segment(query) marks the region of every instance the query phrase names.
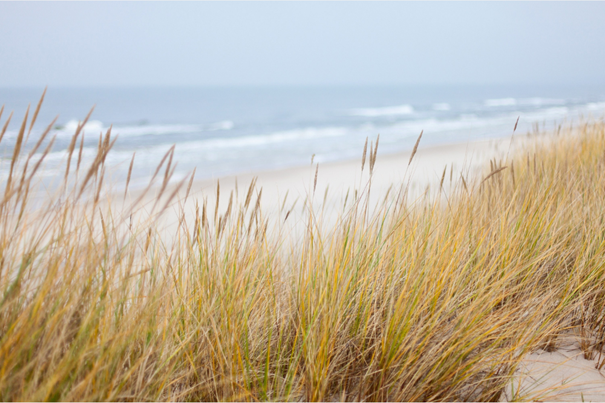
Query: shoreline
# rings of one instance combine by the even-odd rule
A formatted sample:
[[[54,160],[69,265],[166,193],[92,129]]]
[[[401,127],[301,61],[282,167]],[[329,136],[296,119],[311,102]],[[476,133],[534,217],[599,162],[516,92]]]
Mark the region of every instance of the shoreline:
[[[277,206],[281,206],[281,202],[286,193],[291,197],[305,198],[312,193],[317,168],[317,182],[314,196],[315,201],[324,199],[325,188],[329,187],[328,199],[343,196],[348,189],[363,187],[370,178],[368,160],[362,173],[361,168],[362,159],[360,150],[359,157],[347,160],[292,167],[274,170],[264,170],[224,176],[211,179],[194,180],[189,198],[206,197],[210,206],[215,202],[217,183],[220,183],[220,193],[235,191],[237,182],[239,193],[245,192],[253,179],[257,178],[256,187],[263,190],[262,208],[266,211],[271,211]],[[412,161],[408,166],[412,150],[377,156],[372,178],[372,191],[378,197],[386,192],[391,185],[408,183],[409,190],[419,196],[426,188],[439,184],[443,171],[447,167],[448,182],[451,168],[457,175],[472,176],[485,167],[490,158],[501,158],[505,156],[511,143],[511,136],[473,141],[435,145],[423,147],[422,139]],[[510,148],[511,153],[525,140],[516,135]],[[228,201],[221,199],[220,206]],[[179,193],[184,194],[183,188]]]
[[[322,224],[322,231],[331,231],[347,213],[345,202],[350,206],[356,191],[362,198],[370,183],[369,156],[361,172],[361,149],[358,158],[343,161],[301,166],[278,170],[259,171],[210,179],[194,180],[187,195],[188,184],[186,180],[177,192],[177,184],[168,184],[161,197],[163,201],[155,203],[162,183],[158,179],[138,204],[137,212],[130,215],[131,223],[153,221],[160,236],[167,246],[179,241],[175,237],[182,222],[195,223],[197,214],[202,214],[205,203],[209,217],[219,217],[226,213],[232,200],[234,206],[243,205],[252,182],[256,179],[251,199],[252,209],[260,196],[259,208],[271,231],[279,237],[287,236],[289,242],[296,244],[305,233],[309,222],[309,206]],[[405,189],[406,202],[409,206],[425,202],[427,193],[432,199],[435,195],[445,200],[455,191],[462,175],[469,184],[489,171],[489,161],[493,159],[499,160],[543,139],[547,140],[552,137],[547,135],[528,135],[516,133],[511,143],[511,136],[473,141],[423,147],[422,138],[410,165],[412,150],[377,156],[371,180],[371,188],[368,203],[370,212],[381,207],[387,195],[392,202],[401,188]],[[111,192],[109,196],[112,209],[119,211],[140,197],[143,190],[128,192],[126,199],[121,192]],[[168,208],[160,215],[156,215],[168,198],[174,194]],[[434,189],[438,189],[445,169],[447,169],[442,191],[435,193]],[[218,204],[216,185],[220,186]],[[316,169],[318,179],[314,190]]]
[[[188,196],[186,180],[171,202],[171,207],[156,219],[163,235],[170,244],[170,236],[183,218],[188,221],[195,220],[196,205],[201,211],[204,201],[212,214],[217,207],[219,216],[228,209],[231,196],[235,205],[244,202],[251,183],[256,179],[252,200],[255,204],[261,190],[262,194],[259,206],[264,216],[272,220],[281,216],[282,225],[285,215],[289,212],[290,230],[298,226],[301,232],[304,226],[304,206],[311,202],[315,211],[321,211],[324,224],[329,228],[335,224],[342,213],[347,192],[366,192],[370,181],[368,156],[362,173],[361,166],[363,149],[359,151],[359,157],[342,161],[293,167],[283,169],[259,171],[208,179],[193,180]],[[547,139],[551,137],[515,133],[511,143],[511,136],[423,147],[422,138],[413,159],[409,164],[412,150],[377,156],[371,180],[370,208],[377,207],[389,190],[398,191],[400,185],[406,188],[408,203],[414,203],[422,199],[426,192],[439,187],[441,178],[446,168],[444,187],[447,193],[450,185],[454,185],[462,174],[467,181],[477,179],[492,159],[500,160],[519,151],[543,137]],[[158,179],[139,203],[144,218],[154,204],[162,183]],[[118,210],[124,205],[121,192],[111,192],[111,205]],[[127,205],[140,197],[144,190],[129,191],[126,200]],[[174,193],[178,184],[170,183],[163,193],[163,199]],[[220,188],[217,204],[217,184]]]

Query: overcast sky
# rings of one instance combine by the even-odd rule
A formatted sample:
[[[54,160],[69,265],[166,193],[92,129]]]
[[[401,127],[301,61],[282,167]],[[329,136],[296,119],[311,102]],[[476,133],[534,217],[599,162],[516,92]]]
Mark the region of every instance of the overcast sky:
[[[265,3],[139,3],[32,3],[0,2],[0,86],[242,85],[441,84],[531,83],[550,84],[605,83],[605,2],[579,3],[411,3],[407,2]]]

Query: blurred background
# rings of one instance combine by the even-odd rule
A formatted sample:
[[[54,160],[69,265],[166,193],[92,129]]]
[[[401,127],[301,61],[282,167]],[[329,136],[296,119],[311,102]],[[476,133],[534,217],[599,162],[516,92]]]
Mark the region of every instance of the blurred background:
[[[319,163],[360,157],[366,137],[381,136],[379,155],[411,149],[420,131],[424,130],[423,145],[455,143],[510,135],[518,116],[520,133],[537,124],[546,129],[585,117],[602,117],[605,112],[605,3],[290,3],[33,3],[0,2],[0,105],[5,105],[2,125],[10,111],[16,113],[0,146],[0,177],[6,176],[7,163],[28,103],[35,105],[46,85],[48,90],[32,140],[56,115],[60,115],[52,133],[58,137],[44,174],[52,178],[79,121],[96,105],[85,131],[84,156],[95,155],[99,134],[113,124],[113,133],[119,137],[109,161],[117,167],[116,178],[124,177],[132,154],[136,150],[134,186],[143,186],[165,152],[176,143],[177,180],[197,166],[197,179],[310,164],[312,154]]]

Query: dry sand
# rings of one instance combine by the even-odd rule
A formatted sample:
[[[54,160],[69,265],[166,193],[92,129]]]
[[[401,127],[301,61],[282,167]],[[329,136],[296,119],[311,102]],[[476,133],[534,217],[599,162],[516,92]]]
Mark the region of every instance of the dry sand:
[[[178,194],[179,202],[174,204],[156,221],[165,242],[170,244],[180,217],[184,215],[187,222],[194,222],[196,205],[201,209],[205,200],[212,217],[217,203],[217,183],[221,184],[218,211],[219,216],[227,210],[231,192],[235,202],[244,203],[250,182],[257,179],[252,203],[256,203],[256,198],[262,188],[261,207],[262,215],[282,227],[282,234],[297,237],[304,231],[308,217],[308,210],[302,207],[312,201],[315,214],[321,214],[323,229],[333,228],[343,211],[343,205],[348,190],[350,202],[356,189],[360,195],[367,191],[370,177],[368,157],[363,173],[360,149],[360,158],[346,161],[321,164],[311,164],[311,157],[308,165],[280,170],[249,173],[208,180],[195,181],[186,200],[186,183]],[[461,174],[466,178],[477,174],[490,158],[502,158],[522,140],[515,139],[512,148],[510,138],[425,147],[421,144],[409,166],[411,151],[388,155],[378,155],[371,178],[370,206],[378,206],[393,184],[392,198],[403,184],[407,189],[407,196],[409,204],[421,198],[425,192],[438,188],[444,168],[448,166],[447,183],[450,177],[449,171],[453,168],[453,178],[457,180]],[[156,188],[143,198],[143,211],[137,217],[145,217],[155,204]],[[123,197],[116,194],[112,203],[114,211],[120,211]],[[140,192],[134,192],[126,198],[127,204],[140,197]],[[163,194],[168,196],[173,190],[169,187]],[[156,213],[164,202],[155,205]],[[284,222],[285,215],[289,212],[288,221]],[[137,218],[132,222],[136,226]]]
[[[361,149],[360,158],[346,161],[321,164],[316,164],[274,171],[263,171],[194,182],[190,194],[185,203],[184,211],[188,219],[194,208],[196,201],[201,207],[204,198],[212,212],[216,204],[217,182],[220,183],[219,213],[226,211],[231,191],[240,202],[245,199],[249,184],[256,177],[256,194],[262,189],[261,207],[265,217],[277,214],[284,215],[298,199],[296,207],[287,221],[294,221],[301,218],[303,204],[308,197],[313,201],[314,211],[324,211],[323,222],[330,225],[340,214],[347,191],[366,191],[369,179],[369,161],[361,172]],[[453,166],[454,180],[462,175],[466,178],[479,173],[490,158],[503,158],[510,150],[514,150],[522,142],[521,138],[515,140],[511,146],[510,138],[495,139],[465,143],[423,147],[421,142],[412,162],[408,167],[411,151],[388,155],[378,155],[371,181],[371,203],[375,204],[383,199],[391,186],[395,189],[404,184],[408,189],[408,201],[413,202],[420,197],[428,190],[438,188],[445,166],[449,167],[446,182],[449,183],[450,171]],[[174,218],[166,220],[164,226],[167,230],[175,222]],[[184,196],[185,191],[180,191],[180,197]],[[314,190],[316,171],[317,182]]]
[[[598,357],[585,358],[578,342],[579,336],[570,336],[565,340],[561,341],[557,350],[553,352],[548,352],[541,350],[534,352],[526,357],[518,371],[518,375],[501,397],[503,401],[518,400],[551,401],[586,401],[601,402],[605,401],[605,372],[597,369]]]

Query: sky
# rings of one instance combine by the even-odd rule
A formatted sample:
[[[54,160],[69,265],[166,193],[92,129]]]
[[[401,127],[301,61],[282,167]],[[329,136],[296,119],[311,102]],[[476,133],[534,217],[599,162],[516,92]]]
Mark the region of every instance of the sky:
[[[605,84],[605,2],[576,3],[474,2],[463,3],[407,2],[190,2],[177,3],[107,2],[102,3],[48,2],[0,2],[0,87],[81,86],[333,85],[456,84]]]

